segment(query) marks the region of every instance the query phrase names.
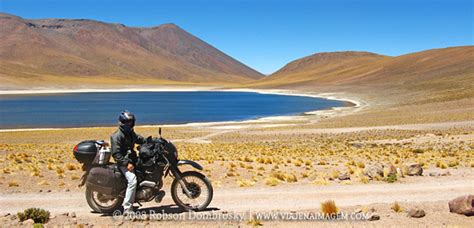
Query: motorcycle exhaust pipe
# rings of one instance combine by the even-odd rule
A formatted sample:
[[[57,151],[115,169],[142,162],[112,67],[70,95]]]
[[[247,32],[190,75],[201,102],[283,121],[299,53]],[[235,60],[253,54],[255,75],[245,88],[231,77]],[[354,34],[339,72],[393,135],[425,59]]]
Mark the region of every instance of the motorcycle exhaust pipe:
[[[149,187],[152,188],[154,188],[156,185],[157,184],[151,181],[144,181],[142,182],[138,185],[143,186]]]

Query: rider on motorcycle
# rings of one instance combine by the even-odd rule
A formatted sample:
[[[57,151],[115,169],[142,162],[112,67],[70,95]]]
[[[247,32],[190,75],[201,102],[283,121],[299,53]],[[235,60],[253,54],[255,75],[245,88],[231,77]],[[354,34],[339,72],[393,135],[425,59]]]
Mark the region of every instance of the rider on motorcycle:
[[[135,115],[126,110],[119,115],[119,126],[117,131],[112,134],[111,139],[111,152],[118,166],[127,179],[127,188],[124,200],[122,205],[124,209],[124,214],[129,213],[133,211],[133,204],[135,201],[135,196],[137,185],[137,178],[134,171],[138,159],[137,154],[134,149],[135,144],[145,144],[145,138],[139,135],[134,132],[135,120]]]

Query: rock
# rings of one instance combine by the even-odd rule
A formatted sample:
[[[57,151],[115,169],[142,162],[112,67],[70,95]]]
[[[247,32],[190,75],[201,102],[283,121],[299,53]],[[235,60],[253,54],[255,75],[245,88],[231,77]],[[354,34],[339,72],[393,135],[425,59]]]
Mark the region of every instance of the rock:
[[[352,146],[356,148],[362,148],[364,145],[361,143],[352,143]]]
[[[458,197],[452,200],[448,203],[451,214],[452,213],[462,214],[468,216],[473,216],[474,214],[474,195],[466,195],[464,196]]]
[[[412,164],[408,166],[407,175],[410,176],[421,176],[423,172],[423,169],[421,165],[419,164]]]
[[[25,226],[26,227],[27,226],[31,226],[29,227],[33,226],[34,222],[35,224],[34,220],[30,219],[23,221],[21,224]]]
[[[375,221],[380,220],[380,216],[378,214],[374,213],[373,213],[369,216],[368,221]]]
[[[429,176],[434,177],[440,176],[440,174],[436,172],[431,172],[430,171]]]
[[[383,167],[380,165],[371,165],[366,167],[365,171],[370,178],[374,178],[378,176],[381,177],[383,176]]]
[[[52,192],[52,190],[48,189],[50,190],[47,190],[48,193]]]
[[[65,192],[70,192],[70,189],[66,189]]]
[[[425,216],[426,215],[424,210],[416,208],[413,209],[412,209],[408,212],[408,216],[414,218],[420,218]]]
[[[10,213],[6,212],[8,213],[4,213],[0,214],[0,217],[6,217],[10,216]]]
[[[68,215],[69,217],[76,218],[76,213],[74,212],[69,212]]]
[[[73,219],[72,222],[75,226],[78,222],[77,219]]]
[[[402,170],[402,169],[397,167],[396,169],[397,173],[397,176],[402,177],[404,177],[405,176]]]
[[[354,214],[359,214],[363,212],[362,208],[357,208],[359,209],[354,210]]]
[[[442,176],[449,176],[452,174],[448,171],[446,171],[440,174]]]
[[[338,177],[339,180],[350,180],[350,175],[347,173],[342,173],[344,174],[340,174]]]

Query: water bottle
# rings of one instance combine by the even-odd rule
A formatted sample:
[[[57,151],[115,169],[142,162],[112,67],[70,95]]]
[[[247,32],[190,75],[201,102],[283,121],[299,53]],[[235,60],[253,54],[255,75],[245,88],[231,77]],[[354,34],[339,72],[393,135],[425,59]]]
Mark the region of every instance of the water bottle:
[[[101,165],[105,165],[109,162],[110,158],[110,149],[105,147],[101,147],[99,151],[99,164]]]

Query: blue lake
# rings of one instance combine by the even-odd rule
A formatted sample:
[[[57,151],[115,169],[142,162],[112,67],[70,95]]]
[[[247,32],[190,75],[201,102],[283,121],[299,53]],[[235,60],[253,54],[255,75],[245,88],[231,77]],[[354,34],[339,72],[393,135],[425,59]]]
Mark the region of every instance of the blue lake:
[[[108,126],[116,125],[118,114],[123,110],[131,110],[137,117],[137,125],[152,124],[173,124],[197,122],[207,122],[241,120],[246,120],[269,116],[296,115],[309,111],[327,109],[346,105],[345,102],[310,97],[264,94],[249,92],[223,92],[214,91],[210,92],[124,92],[55,94],[33,95],[0,96],[0,129],[21,128],[63,127]]]

